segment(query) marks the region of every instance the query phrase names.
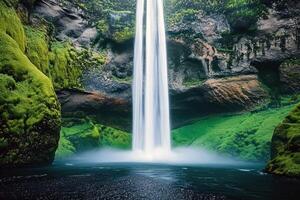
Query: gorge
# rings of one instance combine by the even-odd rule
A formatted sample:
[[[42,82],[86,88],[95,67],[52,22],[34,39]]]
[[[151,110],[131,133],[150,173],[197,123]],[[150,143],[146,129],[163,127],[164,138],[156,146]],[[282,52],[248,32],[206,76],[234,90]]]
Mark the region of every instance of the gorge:
[[[295,0],[157,0],[153,1],[145,0],[0,0],[0,199],[56,199],[61,192],[66,199],[142,199],[298,199],[300,168],[300,115],[299,111],[300,95],[300,3]]]

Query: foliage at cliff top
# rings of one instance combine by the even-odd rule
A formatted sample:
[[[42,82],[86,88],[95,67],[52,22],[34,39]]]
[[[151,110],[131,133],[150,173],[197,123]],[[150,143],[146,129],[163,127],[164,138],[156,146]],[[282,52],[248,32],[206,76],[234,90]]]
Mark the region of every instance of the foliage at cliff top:
[[[242,159],[252,161],[265,161],[269,159],[269,155],[270,143],[273,132],[275,128],[288,114],[293,106],[286,106],[280,108],[264,110],[265,111],[252,112],[235,115],[213,116],[200,119],[199,121],[193,124],[177,129],[173,131],[173,140],[175,146],[187,145],[205,148]]]
[[[88,118],[63,118],[63,126],[61,132],[61,138],[59,143],[59,147],[56,153],[57,158],[65,157],[70,155],[88,150],[96,149],[102,147],[112,147],[117,148],[126,149],[130,148],[131,144],[131,136],[130,134],[120,130],[98,124],[92,120]]]
[[[202,11],[206,12],[210,14],[214,13],[225,14],[230,24],[234,31],[242,32],[249,31],[249,29],[255,29],[255,25],[258,19],[266,13],[266,5],[260,0],[213,0],[209,1],[203,0],[169,0],[166,2],[168,21],[170,25],[174,24],[189,16],[192,16]]]
[[[292,176],[296,176],[300,177],[300,104],[294,109],[290,113],[280,125],[275,129],[274,134],[272,139],[271,150],[271,161],[267,164],[266,170],[272,173],[282,175]]]
[[[60,126],[60,108],[51,81],[31,63],[29,59],[24,55],[26,36],[25,38],[23,27],[13,8],[9,7],[2,1],[0,1],[0,92],[0,161],[0,165],[12,165],[43,164],[52,162],[57,145]],[[35,149],[39,149],[38,153]]]

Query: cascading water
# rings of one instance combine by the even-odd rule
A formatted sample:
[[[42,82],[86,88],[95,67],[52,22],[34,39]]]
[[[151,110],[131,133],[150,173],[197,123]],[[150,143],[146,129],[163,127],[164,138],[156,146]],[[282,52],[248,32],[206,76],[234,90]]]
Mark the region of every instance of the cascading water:
[[[146,0],[146,32],[145,36],[146,45],[144,45],[144,8],[145,0],[137,0],[136,23],[136,33],[134,55],[134,68],[133,91],[133,150],[142,152],[151,155],[170,152],[171,147],[170,136],[169,107],[168,80],[167,67],[166,43],[163,6],[163,0]]]
[[[198,148],[196,149],[189,147],[176,148],[171,150],[169,112],[169,106],[168,83],[167,66],[166,43],[163,10],[163,0],[137,0],[136,33],[134,55],[134,69],[133,92],[133,151],[128,151],[112,149],[102,149],[98,151],[93,151],[78,155],[74,159],[75,161],[82,162],[118,163],[123,162],[143,162],[177,164],[202,164],[206,163],[215,164],[233,164],[238,162],[234,160],[225,158],[211,152]],[[146,1],[146,32],[144,35],[144,9]]]

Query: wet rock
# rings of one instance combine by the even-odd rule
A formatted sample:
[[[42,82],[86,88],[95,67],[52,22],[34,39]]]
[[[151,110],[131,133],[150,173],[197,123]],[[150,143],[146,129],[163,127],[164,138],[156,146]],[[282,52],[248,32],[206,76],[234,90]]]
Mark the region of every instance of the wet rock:
[[[198,118],[206,114],[215,113],[239,111],[250,109],[259,104],[264,103],[267,98],[268,100],[268,94],[263,88],[258,80],[256,75],[245,75],[241,76],[232,77],[217,79],[210,79],[204,82],[203,84],[186,89],[171,89],[170,94],[172,126],[177,127],[185,124],[196,118]],[[108,93],[86,92],[75,90],[64,90],[57,93],[62,106],[63,115],[68,116],[74,116],[81,112],[90,116],[95,116],[100,123],[125,130],[131,130],[131,94],[127,97],[110,96]],[[130,90],[130,85],[127,85]]]
[[[129,101],[125,99],[119,98],[110,97],[104,94],[97,92],[87,92],[76,90],[62,90],[57,92],[58,97],[61,104],[62,108],[63,117],[82,116],[91,116],[96,118],[100,122],[105,125],[126,130],[130,130],[131,118],[130,114],[131,112],[131,107]]]
[[[51,0],[47,1],[41,0],[36,3],[33,12],[32,16],[34,21],[34,18],[43,18],[50,22],[54,24],[56,35],[55,33],[56,38],[62,41],[71,40],[75,45],[89,47],[92,41],[96,38],[97,32],[95,27],[89,26],[87,21],[83,18],[81,14],[82,14],[80,10],[70,9],[64,7],[55,0]]]
[[[300,60],[288,60],[280,65],[279,69],[280,77],[281,87],[284,93],[290,93],[288,94],[299,93],[300,91]]]
[[[217,79],[210,79],[204,82],[202,85],[187,89],[181,90],[171,90],[171,108],[172,118],[175,126],[179,126],[191,120],[207,114],[216,113],[240,111],[250,109],[259,104],[263,104],[269,96],[260,83],[256,75],[244,75],[238,76]]]

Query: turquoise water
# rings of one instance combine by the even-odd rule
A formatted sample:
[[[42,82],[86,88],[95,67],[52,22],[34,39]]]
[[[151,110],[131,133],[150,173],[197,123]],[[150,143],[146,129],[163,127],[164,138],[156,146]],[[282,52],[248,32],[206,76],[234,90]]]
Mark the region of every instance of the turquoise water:
[[[111,199],[247,199],[265,199],[280,200],[287,199],[291,200],[296,199],[300,186],[300,180],[292,178],[280,177],[267,174],[261,172],[263,165],[243,165],[239,166],[219,165],[178,166],[170,165],[135,164],[131,163],[117,164],[97,164],[89,165],[60,162],[55,162],[53,166],[49,167],[1,170],[1,174],[0,181],[1,185],[0,192],[0,199]]]

